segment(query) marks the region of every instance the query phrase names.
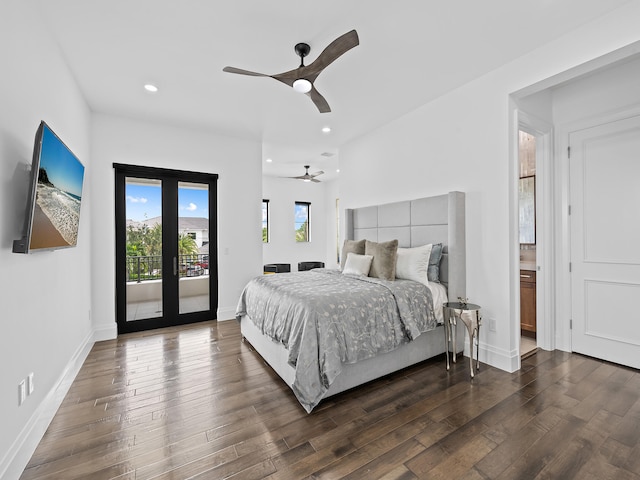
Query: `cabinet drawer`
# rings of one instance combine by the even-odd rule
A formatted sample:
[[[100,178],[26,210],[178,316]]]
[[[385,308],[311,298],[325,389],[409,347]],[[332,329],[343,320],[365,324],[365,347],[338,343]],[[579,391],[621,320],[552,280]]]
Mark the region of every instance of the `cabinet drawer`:
[[[535,333],[536,331],[536,272],[529,270],[520,270],[520,304],[521,308],[520,312],[521,318],[521,330],[526,332]]]
[[[523,283],[534,283],[535,285],[536,279],[536,271],[530,270],[520,270],[520,282]]]

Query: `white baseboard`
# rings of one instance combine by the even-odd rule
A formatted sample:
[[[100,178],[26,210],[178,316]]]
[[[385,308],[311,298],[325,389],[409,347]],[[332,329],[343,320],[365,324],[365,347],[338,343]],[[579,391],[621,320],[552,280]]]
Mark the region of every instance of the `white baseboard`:
[[[217,313],[217,320],[220,321],[230,320],[235,319],[236,306],[233,307],[219,307]]]
[[[114,321],[112,324],[95,328],[93,334],[93,342],[95,342],[107,340],[111,340],[117,338],[117,325]]]
[[[520,367],[520,362],[519,353],[516,351],[511,352],[506,350],[496,348],[490,345],[480,343],[480,350],[479,354],[481,362],[486,363],[491,366],[505,371],[511,373],[518,370]],[[468,341],[465,341],[465,351],[468,351]]]
[[[55,415],[70,387],[94,344],[94,337],[99,336],[93,330],[82,342],[72,357],[56,383],[36,409],[8,451],[0,461],[0,479],[5,480],[19,479],[45,433],[51,421]]]

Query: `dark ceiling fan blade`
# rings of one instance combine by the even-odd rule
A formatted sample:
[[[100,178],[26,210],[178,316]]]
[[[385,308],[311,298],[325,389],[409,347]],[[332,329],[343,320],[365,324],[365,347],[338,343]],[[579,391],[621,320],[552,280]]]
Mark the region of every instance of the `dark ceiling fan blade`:
[[[359,44],[359,38],[355,29],[342,35],[329,44],[310,65],[304,66],[303,62],[304,58],[308,53],[310,47],[304,43],[300,43],[295,46],[296,53],[300,56],[301,63],[298,68],[285,72],[273,75],[264,74],[227,66],[223,68],[223,71],[230,73],[261,77],[269,77],[287,85],[293,87],[296,80],[303,79],[311,83],[311,89],[307,94],[311,99],[318,109],[320,113],[327,113],[332,111],[327,101],[315,88],[313,84],[318,75],[329,65],[346,52]],[[307,90],[303,88],[302,91]]]
[[[326,100],[317,90],[313,85],[311,91],[306,94],[311,98],[311,99],[318,109],[320,113],[325,113],[332,112]]]
[[[304,78],[314,75],[316,76],[329,65],[342,55],[359,44],[359,38],[355,29],[339,37],[329,44],[311,64],[305,67]]]
[[[293,86],[294,81],[300,78],[304,78],[301,71],[305,68],[304,67],[300,68],[299,68],[278,74],[272,75],[271,77],[291,87]]]
[[[325,173],[323,171],[319,171],[313,174],[309,174],[309,170],[310,166],[308,165],[304,166],[305,170],[305,174],[300,176],[286,177],[287,178],[298,179],[303,180],[307,182],[313,182],[318,183],[321,181],[314,178],[315,177]]]
[[[359,44],[359,38],[355,29],[339,37],[329,44],[311,64],[307,66],[302,66],[289,71],[274,75],[271,77],[291,86],[296,79],[300,78],[304,78],[313,83],[317,77],[325,68],[342,55]]]
[[[223,68],[223,72],[253,76],[266,77],[270,77],[270,75],[259,73],[228,66]]]

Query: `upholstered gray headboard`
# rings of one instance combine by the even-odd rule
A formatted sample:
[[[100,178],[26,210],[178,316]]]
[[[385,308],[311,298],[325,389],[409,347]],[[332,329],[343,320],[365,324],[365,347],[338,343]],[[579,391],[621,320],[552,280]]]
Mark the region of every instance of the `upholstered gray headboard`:
[[[443,243],[444,251],[440,266],[441,274],[441,282],[447,284],[449,300],[454,301],[460,296],[466,298],[466,253],[465,230],[465,194],[461,192],[451,192],[443,195],[381,205],[346,210],[346,238],[355,240],[367,239],[371,241],[381,242],[397,239],[400,247],[415,247],[430,243]]]

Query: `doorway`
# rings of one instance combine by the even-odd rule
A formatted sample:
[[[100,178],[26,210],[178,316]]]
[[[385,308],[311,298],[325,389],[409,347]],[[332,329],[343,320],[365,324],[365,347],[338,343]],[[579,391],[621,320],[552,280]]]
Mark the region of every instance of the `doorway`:
[[[116,215],[116,315],[119,334],[215,319],[217,310],[217,191],[217,175],[119,164],[114,164],[115,173]]]
[[[518,133],[518,158],[519,170],[518,193],[519,233],[519,251],[520,267],[519,271],[520,311],[520,352],[521,358],[526,358],[537,351],[537,325],[536,284],[537,262],[536,254],[537,246],[536,233],[537,229],[536,214],[536,196],[537,140],[535,135],[522,129]]]

